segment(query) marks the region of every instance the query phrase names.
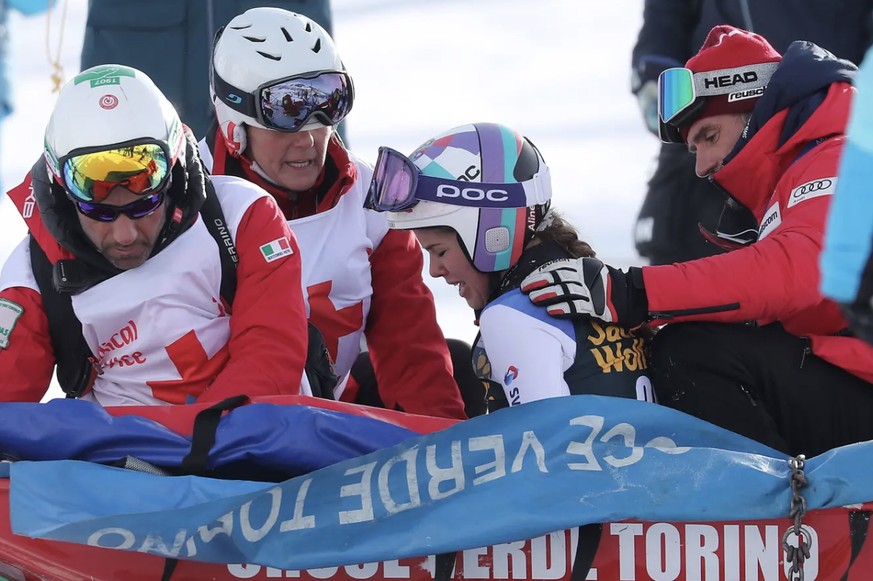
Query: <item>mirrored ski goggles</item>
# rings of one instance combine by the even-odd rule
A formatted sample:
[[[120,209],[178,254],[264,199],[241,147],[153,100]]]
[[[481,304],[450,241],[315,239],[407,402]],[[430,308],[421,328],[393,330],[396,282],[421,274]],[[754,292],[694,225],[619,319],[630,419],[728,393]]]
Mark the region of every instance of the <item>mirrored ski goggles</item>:
[[[125,205],[118,206],[73,200],[79,212],[86,217],[96,221],[105,222],[113,222],[122,214],[133,220],[144,218],[152,214],[162,206],[166,194],[162,191],[147,196]]]
[[[519,183],[460,182],[456,179],[427,176],[406,156],[388,147],[380,147],[366,201],[365,207],[379,211],[400,211],[410,208],[422,200],[464,206],[483,208],[520,208],[545,203],[551,196],[548,167],[540,160],[540,171],[529,180]]]
[[[122,186],[136,194],[144,195],[162,190],[170,177],[171,169],[170,157],[165,144],[155,142],[126,145],[110,149],[79,153],[61,158],[58,163],[60,181],[66,191],[75,202],[99,202],[106,198],[115,187]]]
[[[764,63],[749,66],[696,73],[686,68],[672,68],[664,70],[660,75],[658,83],[659,89],[658,109],[660,120],[676,127],[684,124],[703,108],[705,97],[722,95],[726,95],[729,102],[758,97],[762,94],[779,63]]]
[[[263,85],[253,92],[245,92],[227,83],[213,71],[214,89],[216,94],[229,107],[247,116],[256,118],[261,125],[278,131],[293,132],[301,130],[313,119],[329,127],[338,124],[351,110],[354,99],[354,90],[351,78],[346,72],[328,71],[311,73],[289,77]]]

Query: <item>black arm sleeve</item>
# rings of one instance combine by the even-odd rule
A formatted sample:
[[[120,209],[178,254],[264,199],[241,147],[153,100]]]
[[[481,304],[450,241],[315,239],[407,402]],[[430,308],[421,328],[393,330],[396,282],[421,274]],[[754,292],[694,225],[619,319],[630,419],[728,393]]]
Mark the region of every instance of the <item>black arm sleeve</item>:
[[[644,83],[650,80],[656,80],[661,71],[672,66],[682,66],[689,57],[695,52],[697,47],[690,46],[692,37],[700,15],[699,0],[645,0],[642,26],[632,53],[632,62],[633,78],[632,89],[635,94]]]

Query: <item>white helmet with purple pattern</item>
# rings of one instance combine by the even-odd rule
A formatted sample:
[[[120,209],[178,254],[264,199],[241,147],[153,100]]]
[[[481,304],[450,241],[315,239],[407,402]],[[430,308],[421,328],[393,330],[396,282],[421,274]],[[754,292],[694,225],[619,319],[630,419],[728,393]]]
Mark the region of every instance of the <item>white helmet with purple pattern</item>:
[[[504,125],[489,123],[477,123],[457,127],[429,140],[417,148],[409,157],[423,176],[439,179],[434,199],[421,199],[407,209],[387,212],[389,227],[397,229],[413,229],[442,226],[454,229],[474,267],[483,272],[496,272],[510,268],[518,261],[527,243],[548,209],[551,197],[551,187],[549,169],[539,151],[526,137]]]

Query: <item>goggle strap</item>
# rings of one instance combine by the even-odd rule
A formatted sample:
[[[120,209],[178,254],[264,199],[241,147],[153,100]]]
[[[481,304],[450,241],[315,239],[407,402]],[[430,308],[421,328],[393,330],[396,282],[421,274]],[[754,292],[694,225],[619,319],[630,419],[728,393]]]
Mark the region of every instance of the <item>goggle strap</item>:
[[[429,201],[458,206],[486,208],[522,208],[532,205],[531,199],[540,196],[542,188],[531,180],[523,183],[459,182],[451,178],[441,178],[418,173],[417,186],[411,197],[412,204],[405,207],[410,207],[419,201]],[[482,199],[482,193],[497,190],[504,192],[499,199]],[[440,195],[440,186],[450,186],[452,195]],[[475,190],[478,197],[473,200],[462,192]]]
[[[725,95],[740,90],[749,90],[766,87],[780,63],[775,62],[771,63],[763,63],[754,65],[709,71],[692,74],[695,96],[702,97]],[[723,76],[733,80],[735,75],[742,75],[753,71],[757,77],[756,81],[744,82],[737,84],[732,83],[726,86],[721,86],[713,80]]]
[[[661,119],[659,114],[659,139],[664,143],[671,143],[684,144],[685,142],[677,128]]]
[[[215,71],[213,75],[214,83],[214,90],[216,94],[227,106],[236,111],[250,117],[257,118],[256,105],[255,97],[249,92],[244,91],[224,81]]]
[[[547,203],[551,198],[551,189],[550,170],[541,159],[540,170],[530,179],[522,183],[528,202],[527,206],[540,205]]]

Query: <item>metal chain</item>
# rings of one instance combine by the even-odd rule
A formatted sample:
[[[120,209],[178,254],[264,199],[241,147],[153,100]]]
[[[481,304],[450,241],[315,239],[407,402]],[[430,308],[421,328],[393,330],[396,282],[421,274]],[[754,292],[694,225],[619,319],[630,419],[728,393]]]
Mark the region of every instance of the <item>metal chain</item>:
[[[786,531],[782,539],[782,547],[785,554],[786,562],[791,564],[788,575],[790,581],[804,581],[804,561],[810,557],[812,540],[810,535],[802,529],[802,518],[806,512],[806,501],[800,490],[808,484],[808,482],[804,473],[805,455],[800,455],[788,461],[792,471],[790,478],[790,485],[792,492],[792,497],[790,505],[789,518],[793,519],[793,523]],[[788,538],[793,534],[797,539],[797,546],[789,545]]]

